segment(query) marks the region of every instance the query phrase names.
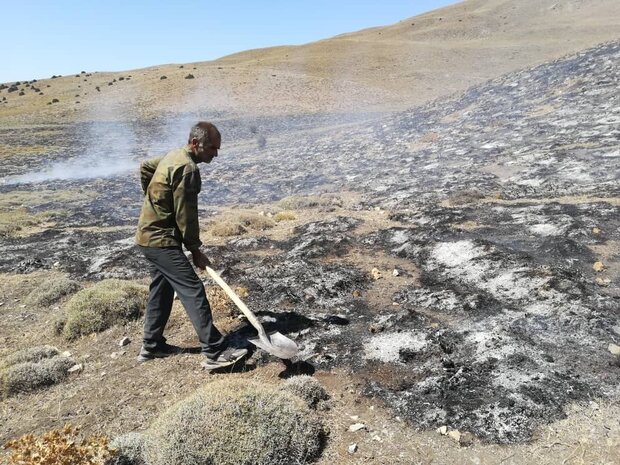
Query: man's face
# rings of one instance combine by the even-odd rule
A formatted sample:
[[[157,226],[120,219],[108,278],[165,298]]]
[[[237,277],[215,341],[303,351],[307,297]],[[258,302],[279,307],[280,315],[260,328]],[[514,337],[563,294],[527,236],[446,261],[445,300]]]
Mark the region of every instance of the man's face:
[[[220,146],[220,139],[216,135],[210,140],[199,142],[196,138],[192,142],[193,147],[194,145],[196,151],[196,155],[199,159],[201,161],[205,163],[210,163],[213,158],[217,157]]]

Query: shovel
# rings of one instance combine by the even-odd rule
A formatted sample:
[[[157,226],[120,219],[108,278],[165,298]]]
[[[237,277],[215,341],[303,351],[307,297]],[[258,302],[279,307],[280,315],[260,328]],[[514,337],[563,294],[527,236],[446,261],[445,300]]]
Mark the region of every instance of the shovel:
[[[271,332],[268,334],[260,322],[235,293],[222,279],[213,269],[207,266],[205,269],[212,279],[219,285],[242,312],[252,325],[258,332],[258,337],[254,337],[247,339],[253,344],[271,354],[282,359],[289,359],[298,354],[298,348],[296,343],[279,332]]]

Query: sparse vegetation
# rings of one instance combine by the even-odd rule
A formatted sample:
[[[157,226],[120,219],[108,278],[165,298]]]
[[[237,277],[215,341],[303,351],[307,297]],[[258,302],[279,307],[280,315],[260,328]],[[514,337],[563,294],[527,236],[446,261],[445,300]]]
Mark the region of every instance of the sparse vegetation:
[[[334,206],[342,207],[342,201],[338,196],[331,194],[325,194],[321,195],[301,196],[291,196],[283,198],[278,203],[280,207],[286,210],[297,210],[321,207]]]
[[[64,276],[58,276],[56,277],[49,278],[39,283],[27,297],[25,301],[26,305],[38,307],[45,307],[57,302],[63,298],[79,290],[81,285],[76,281],[70,279]]]
[[[116,324],[127,322],[139,318],[143,312],[148,294],[148,287],[130,282],[114,279],[102,281],[91,287],[80,291],[71,298],[65,307],[67,320],[64,325],[63,334],[66,339],[71,340],[81,336],[100,332]]]
[[[57,356],[59,353],[58,349],[52,346],[44,345],[21,350],[10,355],[5,358],[0,366],[2,367],[6,367],[22,363],[29,362],[35,363],[47,358],[51,358]]]
[[[213,314],[217,316],[231,316],[236,314],[236,306],[223,290],[219,287],[215,286],[208,286],[206,289],[207,297]],[[241,298],[246,298],[249,294],[247,289],[242,287],[236,287],[234,290],[237,295]]]
[[[267,385],[243,379],[227,379],[210,383],[187,399],[176,404],[162,414],[147,431],[145,445],[145,460],[150,465],[188,464],[193,463],[227,465],[248,464],[263,465],[294,464],[306,463],[317,457],[321,449],[323,430],[318,418],[300,398],[273,385]]]
[[[46,221],[53,220],[64,215],[64,212],[58,211],[49,211],[37,213],[32,213],[26,208],[20,208],[8,209],[0,208],[0,237],[11,237],[28,227],[36,226]]]
[[[276,213],[273,218],[276,222],[287,221],[292,221],[296,219],[296,215],[292,212],[288,211],[283,211]]]
[[[282,388],[290,392],[304,400],[310,408],[315,408],[322,402],[330,398],[325,389],[317,379],[307,375],[299,375],[287,379]]]
[[[28,434],[7,443],[4,448],[12,451],[8,458],[10,465],[103,465],[109,457],[113,457],[113,452],[108,445],[107,437],[100,435],[95,435],[84,438],[80,437],[79,428],[66,425],[62,430],[52,430],[39,437],[32,434]]]

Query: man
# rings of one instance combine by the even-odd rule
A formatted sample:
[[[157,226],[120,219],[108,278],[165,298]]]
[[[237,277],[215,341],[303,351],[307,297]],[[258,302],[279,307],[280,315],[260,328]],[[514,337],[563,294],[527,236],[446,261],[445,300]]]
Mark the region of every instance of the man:
[[[204,357],[202,364],[207,370],[232,365],[246,355],[247,350],[226,346],[225,339],[213,323],[211,311],[203,284],[192,267],[182,249],[183,244],[191,253],[193,262],[196,267],[203,269],[210,264],[208,259],[200,250],[197,198],[201,188],[201,177],[197,163],[209,163],[217,156],[221,141],[220,133],[214,125],[208,122],[199,122],[191,128],[188,144],[161,157],[142,162],[140,171],[142,188],[145,195],[135,238],[138,246],[150,264],[150,271],[152,279],[145,316],[143,345],[138,358],[139,362],[181,353],[181,348],[167,344],[163,332],[170,315],[175,291],[183,305],[197,333]]]

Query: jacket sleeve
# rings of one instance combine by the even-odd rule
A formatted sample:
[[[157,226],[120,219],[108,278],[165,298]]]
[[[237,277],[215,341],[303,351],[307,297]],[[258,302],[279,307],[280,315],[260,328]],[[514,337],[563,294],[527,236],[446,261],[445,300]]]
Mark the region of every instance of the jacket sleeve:
[[[146,194],[148,186],[156,170],[159,163],[163,157],[157,157],[141,162],[140,167],[140,180],[143,193]]]
[[[201,188],[201,182],[200,173],[197,169],[184,174],[175,188],[173,193],[175,216],[177,226],[181,234],[182,241],[188,250],[193,251],[199,248],[202,243],[199,237],[198,206],[198,194]]]

